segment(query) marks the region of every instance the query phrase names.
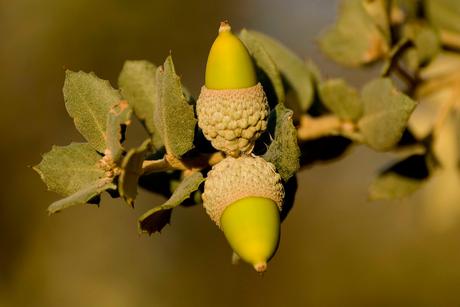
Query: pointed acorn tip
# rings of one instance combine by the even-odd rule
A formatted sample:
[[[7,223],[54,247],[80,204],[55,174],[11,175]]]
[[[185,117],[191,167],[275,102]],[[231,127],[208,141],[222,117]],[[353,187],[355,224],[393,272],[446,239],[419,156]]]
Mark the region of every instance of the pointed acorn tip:
[[[228,21],[229,20],[223,20],[225,21],[221,21],[219,29],[219,34],[223,32],[229,32],[231,31],[231,27]]]
[[[267,267],[267,263],[265,262],[259,262],[261,263],[254,264],[254,269],[259,273],[264,273],[266,271]]]

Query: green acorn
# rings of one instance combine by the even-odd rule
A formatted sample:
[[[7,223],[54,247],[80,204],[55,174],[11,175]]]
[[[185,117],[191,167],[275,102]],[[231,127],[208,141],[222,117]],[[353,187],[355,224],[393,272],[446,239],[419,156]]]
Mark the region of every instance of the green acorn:
[[[284,196],[284,191],[279,174],[275,170],[273,165],[261,158],[244,155],[238,158],[228,157],[213,167],[209,173],[204,187],[203,204],[208,214],[215,223],[221,228],[234,252],[243,260],[251,264],[259,273],[266,270],[268,261],[276,251],[280,235],[280,224],[279,211],[281,210]]]
[[[220,27],[218,36],[212,46],[209,54],[206,69],[205,85],[202,89],[196,105],[198,118],[198,124],[205,136],[215,148],[235,157],[243,153],[247,154],[251,153],[256,139],[266,130],[269,110],[267,99],[263,88],[257,81],[254,65],[248,51],[238,37],[231,32],[231,27],[227,22],[223,22]]]

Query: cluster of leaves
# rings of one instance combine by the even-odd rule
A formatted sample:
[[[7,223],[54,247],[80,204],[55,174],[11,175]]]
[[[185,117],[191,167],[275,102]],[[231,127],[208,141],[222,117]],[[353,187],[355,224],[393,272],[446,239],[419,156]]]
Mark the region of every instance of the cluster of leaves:
[[[146,61],[126,61],[119,77],[119,90],[114,89],[108,81],[102,80],[92,73],[67,71],[63,90],[66,107],[69,114],[74,120],[75,126],[85,139],[87,143],[74,143],[62,147],[56,146],[43,156],[41,163],[34,168],[41,176],[49,189],[65,196],[47,208],[51,214],[76,204],[99,204],[101,192],[107,191],[112,197],[120,197],[129,205],[133,207],[138,190],[138,185],[169,198],[165,203],[150,210],[139,218],[139,231],[151,233],[161,230],[170,220],[172,209],[183,203],[200,203],[201,185],[209,168],[223,158],[222,153],[213,151],[210,145],[197,130],[195,110],[195,100],[182,85],[179,78],[176,74],[171,55],[160,68]],[[269,147],[266,151],[266,158],[278,167],[283,178],[286,182],[298,171],[300,150],[297,144],[297,135],[292,119],[292,112],[281,103],[272,110]],[[138,147],[127,149],[123,146],[126,128],[131,122],[133,114],[143,125],[149,137]]]
[[[460,59],[460,2],[453,0],[427,0],[423,1],[411,0],[378,0],[372,1],[344,0],[341,6],[337,22],[325,31],[320,40],[320,46],[325,53],[337,62],[350,67],[363,66],[373,63],[381,63],[380,81],[374,79],[364,86],[359,95],[342,80],[328,80],[319,85],[319,94],[325,106],[339,117],[356,120],[361,111],[362,116],[358,121],[358,130],[362,137],[362,141],[377,151],[392,151],[403,156],[382,170],[369,189],[369,198],[374,199],[388,199],[405,197],[415,191],[441,166],[435,154],[434,145],[438,139],[440,129],[450,114],[455,112],[458,107],[459,92],[454,89],[460,85],[458,74],[455,71],[455,65]],[[449,91],[449,95],[436,100],[439,112],[428,132],[416,133],[418,128],[408,124],[409,117],[416,106],[415,100],[420,103],[443,91]],[[397,92],[388,78],[397,79],[398,84],[405,83],[401,90],[405,95]],[[363,106],[362,112],[358,106],[360,99]]]
[[[337,21],[320,37],[320,46],[325,53],[339,63],[354,67],[382,63],[381,74],[358,90],[342,79],[324,79],[316,66],[312,62],[304,61],[276,40],[262,33],[244,29],[238,34],[254,59],[260,80],[268,96],[271,111],[268,130],[257,142],[254,152],[274,164],[283,179],[287,193],[285,208],[291,208],[297,184],[295,175],[300,167],[339,157],[353,144],[364,144],[377,151],[394,151],[404,156],[380,173],[370,188],[370,198],[377,199],[399,198],[414,192],[439,166],[432,147],[438,133],[436,124],[427,135],[416,135],[407,122],[418,103],[412,98],[429,94],[441,86],[453,87],[460,78],[445,82],[451,71],[441,70],[435,60],[449,52],[450,56],[460,47],[460,4],[455,0],[427,0],[423,2],[414,0],[343,0]],[[165,203],[146,212],[139,220],[139,231],[151,233],[161,230],[170,220],[172,209],[180,205],[200,203],[202,184],[210,167],[222,159],[222,154],[213,150],[196,125],[195,100],[182,85],[169,56],[160,68],[147,61],[127,61],[120,74],[117,91],[107,82],[90,73],[67,71],[64,87],[64,98],[67,110],[86,142],[54,147],[35,168],[49,188],[65,197],[51,205],[48,212],[53,213],[77,204],[99,204],[101,193],[106,191],[113,197],[119,197],[133,207],[139,186],[169,198]],[[126,128],[134,117],[141,122],[149,136],[139,147],[127,149],[123,146]],[[455,106],[449,103],[447,113]],[[438,126],[446,119],[442,117],[438,121]]]

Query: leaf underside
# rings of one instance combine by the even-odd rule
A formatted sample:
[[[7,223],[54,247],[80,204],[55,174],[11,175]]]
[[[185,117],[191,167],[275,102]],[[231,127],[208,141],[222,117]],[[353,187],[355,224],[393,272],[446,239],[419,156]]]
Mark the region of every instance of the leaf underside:
[[[130,149],[127,153],[122,162],[121,167],[121,172],[119,178],[118,184],[118,188],[120,195],[125,201],[129,205],[132,207],[134,206],[134,201],[137,195],[138,183],[139,178],[142,173],[142,165],[144,161],[146,154],[150,151],[151,141],[147,140],[137,148]]]
[[[93,182],[97,181],[105,176],[105,172],[100,166],[101,155],[96,152],[89,143],[72,143],[67,146],[53,146],[51,151],[43,155],[43,160],[33,169],[38,172],[42,179],[48,187],[48,189],[64,196],[68,196],[87,186]]]
[[[365,85],[362,91],[361,98],[364,105],[363,117],[359,121],[358,125],[366,143],[372,148],[378,151],[383,151],[391,149],[400,140],[407,125],[408,119],[418,103],[413,100],[396,89],[393,85],[391,80],[387,78],[380,78],[372,81]]]
[[[171,197],[163,204],[148,211],[139,218],[138,226],[140,232],[146,232],[150,234],[161,231],[164,226],[170,223],[170,218],[172,209],[178,206],[185,200],[190,197],[191,193],[197,190],[204,180],[203,176],[200,172],[196,172],[184,178],[184,179],[175,190]]]
[[[257,40],[250,32],[245,29],[243,29],[239,35],[249,52],[254,59],[258,67],[263,70],[270,80],[274,89],[277,99],[278,103],[285,103],[285,96],[282,78],[277,66],[271,57],[265,49],[262,43]]]
[[[100,194],[105,191],[110,189],[115,190],[117,186],[111,182],[113,181],[109,178],[104,178],[90,184],[73,194],[67,197],[57,201],[51,204],[48,208],[49,214],[53,214],[59,212],[64,209],[77,205],[90,203],[91,204],[99,204],[100,200]]]
[[[297,112],[303,112],[307,111],[313,102],[314,94],[312,75],[308,66],[305,62],[282,44],[274,39],[266,35],[256,31],[249,30],[245,30],[241,33],[243,37],[251,38],[251,40],[262,46],[273,61],[289,87],[295,95],[296,105],[292,106],[287,103],[287,105]],[[271,72],[267,70],[266,72],[270,77]]]
[[[160,134],[162,140],[165,146],[167,153],[179,158],[194,147],[193,143],[195,126],[197,122],[194,115],[193,106],[189,104],[184,96],[179,77],[176,75],[171,55],[166,60],[163,66],[158,68],[156,72],[156,85],[157,93],[154,114],[155,125],[156,129]]]
[[[426,156],[416,154],[395,163],[381,172],[371,185],[369,189],[369,200],[379,200],[398,199],[409,196],[420,188],[426,181],[429,177],[430,173]]]
[[[119,161],[124,150],[122,143],[124,139],[123,128],[129,125],[132,111],[126,100],[122,100],[113,107],[109,112],[107,120],[107,129],[106,138],[107,148],[104,153],[111,158],[115,162]]]
[[[107,128],[107,120],[109,112],[115,105],[121,101],[121,96],[117,90],[113,89],[108,81],[98,78],[94,73],[76,72],[67,70],[63,91],[65,103],[68,113],[74,120],[75,125],[78,130],[85,138],[92,147],[102,154],[107,147],[107,140],[106,136]]]
[[[300,150],[297,141],[297,131],[292,121],[293,112],[285,107],[281,104],[278,104],[275,109],[270,113],[269,126],[274,127],[274,138],[263,157],[265,160],[274,164],[278,172],[285,182],[296,173],[300,166],[299,162],[300,154]]]
[[[330,79],[320,84],[319,91],[322,103],[330,110],[343,120],[356,120],[360,118],[362,114],[363,108],[362,102],[357,91],[346,83],[343,79]]]
[[[154,113],[156,94],[156,73],[157,67],[148,61],[140,60],[138,61],[126,61],[119,76],[118,82],[122,96],[125,98],[132,107],[137,118],[140,119],[151,137],[155,148],[160,149],[163,145],[159,134],[155,127],[154,118]]]
[[[381,58],[389,51],[388,40],[389,27],[381,21],[386,19],[384,9],[380,6],[374,6],[366,7],[363,0],[345,0],[341,2],[338,19],[334,25],[327,29],[320,39],[320,47],[326,54],[338,63],[349,66],[357,66],[371,62]]]

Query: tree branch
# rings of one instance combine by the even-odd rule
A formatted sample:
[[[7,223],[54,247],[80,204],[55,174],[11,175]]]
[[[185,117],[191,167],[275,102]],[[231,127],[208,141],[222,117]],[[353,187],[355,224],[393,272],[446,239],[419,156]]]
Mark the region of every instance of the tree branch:
[[[313,117],[306,115],[302,115],[300,119],[300,124],[297,130],[299,141],[305,141],[312,140],[327,136],[340,135],[348,138],[356,142],[362,143],[362,136],[357,129],[356,124],[350,121],[345,121],[334,115],[329,114],[317,117]],[[162,172],[174,170],[188,171],[197,171],[215,165],[225,158],[223,152],[217,152],[210,154],[202,154],[189,158],[179,159],[171,155],[166,154],[162,159],[143,161],[142,171],[142,175],[146,175],[157,172]]]
[[[225,156],[220,152],[216,152],[211,154],[201,154],[197,156],[190,158],[179,159],[171,155],[167,154],[161,159],[148,161],[144,161],[142,168],[142,175],[147,175],[151,173],[168,171],[171,170],[194,171],[203,169],[207,167],[212,166],[216,164],[222,160]]]
[[[335,115],[325,115],[318,117],[312,117],[308,115],[302,115],[300,119],[300,124],[298,128],[298,139],[301,141],[307,141],[316,139],[327,136],[332,136],[341,135],[350,139],[357,142],[362,142],[362,137],[357,128],[356,124],[350,121],[345,121],[341,119]]]
[[[451,94],[449,98],[440,108],[439,110],[433,126],[432,133],[433,137],[436,137],[440,135],[441,131],[448,119],[453,110],[457,104],[459,104],[460,91],[458,88],[460,85],[460,81],[452,84]]]
[[[446,30],[442,30],[440,34],[442,44],[448,47],[455,49],[460,49],[460,35],[457,34],[451,31]]]

